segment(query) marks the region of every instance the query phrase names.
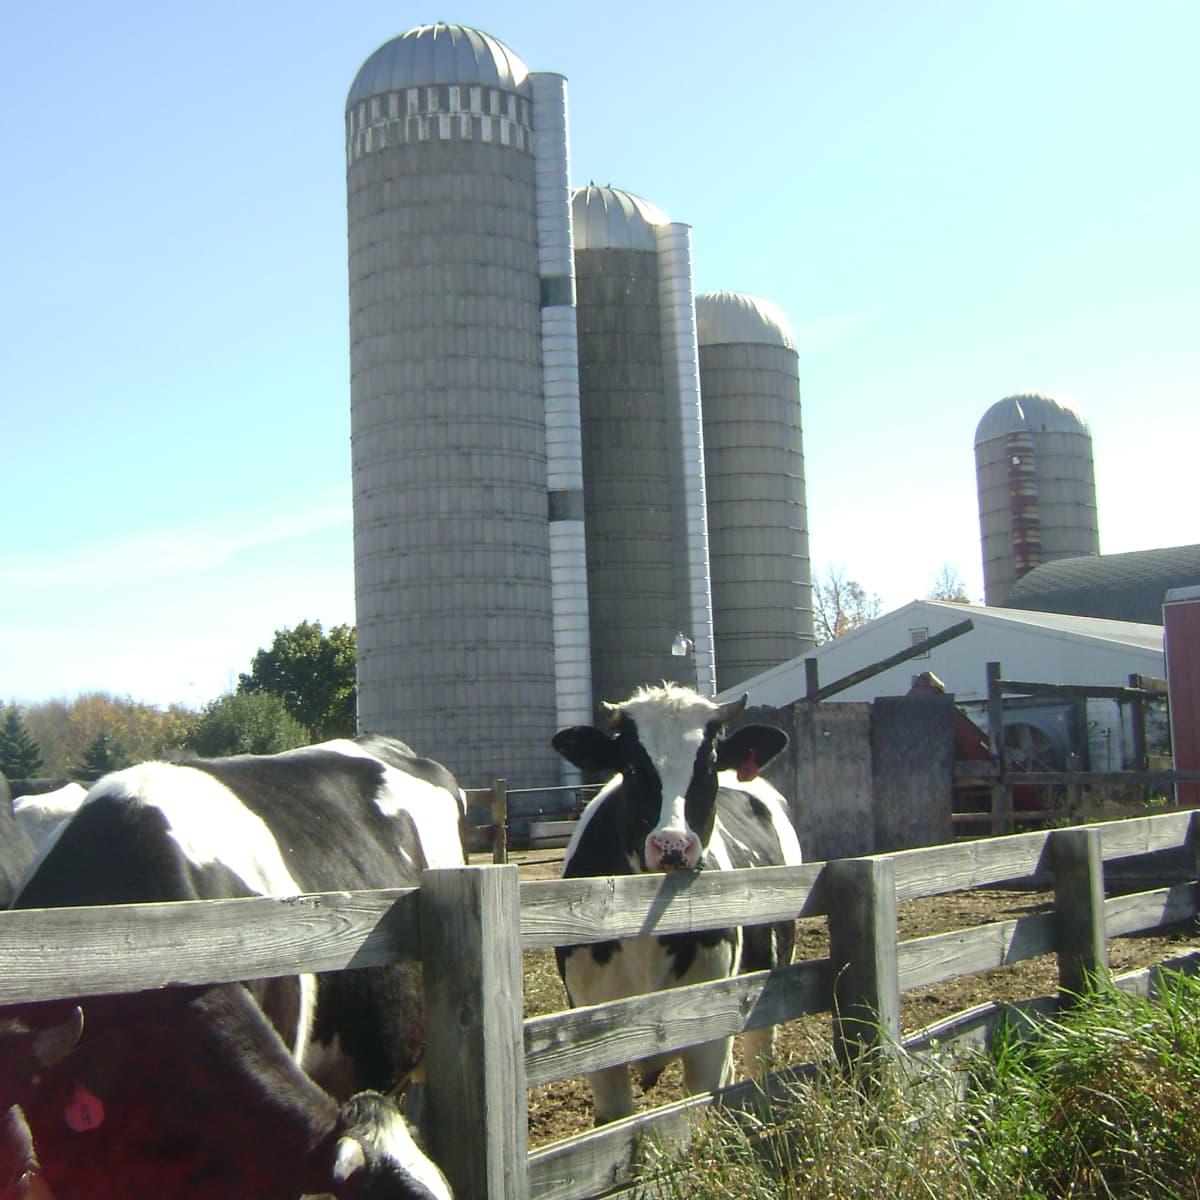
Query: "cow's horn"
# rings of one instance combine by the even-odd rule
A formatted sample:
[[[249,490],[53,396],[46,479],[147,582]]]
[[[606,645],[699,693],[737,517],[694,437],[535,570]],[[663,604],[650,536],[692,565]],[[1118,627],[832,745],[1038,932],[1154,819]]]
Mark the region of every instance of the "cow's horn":
[[[600,707],[608,724],[615,726],[619,721],[621,713],[621,708],[620,704],[605,701],[601,701]]]
[[[75,1048],[82,1034],[84,1021],[82,1009],[76,1004],[66,1020],[59,1024],[39,1031],[34,1040],[33,1049],[34,1058],[41,1067],[53,1066],[67,1058]]]
[[[333,1179],[340,1184],[346,1182],[359,1170],[365,1166],[365,1154],[361,1143],[353,1137],[343,1136],[337,1141],[333,1171]]]
[[[715,718],[722,725],[735,718],[743,712],[748,702],[748,693],[743,693],[741,697],[718,707]]]

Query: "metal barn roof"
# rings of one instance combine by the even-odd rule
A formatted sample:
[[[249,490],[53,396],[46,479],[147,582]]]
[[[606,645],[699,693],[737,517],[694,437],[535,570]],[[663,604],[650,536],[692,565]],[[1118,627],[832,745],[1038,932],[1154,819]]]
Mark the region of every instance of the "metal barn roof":
[[[719,694],[721,701],[749,692],[750,704],[783,707],[804,697],[806,690],[805,658],[815,658],[822,687],[945,631],[969,618],[972,630],[831,697],[827,702],[872,700],[879,696],[907,694],[914,676],[931,670],[961,702],[986,698],[986,662],[999,661],[1004,678],[1056,684],[1126,685],[1130,674],[1164,675],[1162,626],[929,600],[917,600]]]
[[[1009,607],[1156,624],[1162,624],[1162,606],[1168,589],[1200,585],[1200,544],[1106,555],[1092,555],[1059,559],[1039,565],[1016,582],[1006,599]]]

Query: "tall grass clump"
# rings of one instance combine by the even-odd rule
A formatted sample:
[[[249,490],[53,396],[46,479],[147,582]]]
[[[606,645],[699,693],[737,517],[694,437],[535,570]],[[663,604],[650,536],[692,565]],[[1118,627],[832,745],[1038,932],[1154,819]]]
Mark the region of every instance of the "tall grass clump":
[[[1014,1023],[997,1034],[992,1049],[933,1059],[886,1058],[866,1072],[845,1072],[832,1065],[789,1087],[783,1103],[773,1105],[770,1120],[720,1110],[708,1116],[685,1154],[653,1153],[639,1196],[664,1200],[1016,1200],[1200,1200],[1200,982],[1188,975],[1171,974],[1154,1000],[1130,995],[1110,985],[1097,989],[1052,1020]]]
[[[1155,999],[1131,995],[1111,986],[1092,991],[1061,1017],[1038,1026],[1035,1037],[1001,1037],[986,1064],[967,1111],[976,1118],[975,1149],[1019,1172],[1028,1196],[1173,1200],[1200,1200],[1200,983],[1194,975],[1167,974]]]

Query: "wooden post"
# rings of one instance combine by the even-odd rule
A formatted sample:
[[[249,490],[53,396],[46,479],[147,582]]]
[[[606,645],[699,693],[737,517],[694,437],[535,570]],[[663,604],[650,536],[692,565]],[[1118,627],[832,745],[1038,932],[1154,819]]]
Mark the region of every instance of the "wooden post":
[[[528,1200],[528,1144],[518,870],[515,864],[426,870],[420,877],[420,927],[427,1013],[427,1139],[430,1152],[447,1176],[457,1200]]]
[[[991,758],[997,773],[991,787],[992,817],[992,834],[1008,834],[1014,832],[1013,798],[1007,772],[1008,766],[1003,733],[1003,696],[1000,688],[1001,666],[999,662],[988,662],[986,666],[988,732]]]
[[[1133,769],[1140,772],[1148,769],[1146,738],[1146,694],[1143,684],[1143,677],[1137,673],[1128,675],[1128,683],[1134,694],[1131,703],[1131,719],[1132,739],[1131,756]],[[1150,794],[1149,786],[1140,782],[1137,786],[1137,795],[1140,802],[1144,804],[1148,802]],[[1129,764],[1122,762],[1117,765],[1122,769],[1127,769]]]
[[[507,839],[508,829],[507,783],[505,778],[496,778],[493,783],[492,794],[493,863],[504,864],[508,862],[508,843]]]
[[[828,923],[830,938],[830,966],[833,983],[834,1041],[839,1060],[848,1065],[872,1050],[892,1054],[900,1043],[900,1015],[897,946],[897,915],[894,864],[890,858],[835,859],[826,865],[822,878],[828,886]]]
[[[1054,876],[1060,1003],[1069,1004],[1108,973],[1107,941],[1104,909],[1104,882],[1100,831],[1092,826],[1051,831],[1049,842]]]
[[[806,698],[811,699],[819,689],[819,669],[818,662],[815,658],[809,657],[804,659],[806,682]]]

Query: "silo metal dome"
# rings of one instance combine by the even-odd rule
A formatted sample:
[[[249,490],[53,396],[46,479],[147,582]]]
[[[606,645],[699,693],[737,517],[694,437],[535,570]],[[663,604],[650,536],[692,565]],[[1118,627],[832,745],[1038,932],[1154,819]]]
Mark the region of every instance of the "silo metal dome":
[[[814,644],[812,600],[797,353],[794,335],[783,311],[767,300],[726,290],[697,297],[696,306],[704,432],[708,521],[718,688],[722,690],[799,655]]]
[[[974,445],[1015,432],[1083,434],[1090,437],[1090,431],[1082,415],[1072,403],[1035,393],[1023,393],[1009,396],[993,404],[982,417],[976,429]]]
[[[1036,393],[1020,393],[993,404],[979,421],[974,437],[986,604],[1003,607],[1016,581],[1043,562],[1100,553],[1091,435],[1085,419],[1073,404]]]
[[[544,192],[533,134],[536,78],[495,38],[460,26],[429,25],[396,38],[369,56],[350,89],[346,118],[354,543],[360,728],[396,735],[446,762],[469,787],[516,768],[533,787],[559,781],[559,761],[547,743],[555,722],[556,694],[543,364],[543,245],[539,213]],[[565,178],[559,199],[565,227],[568,213]]]
[[[576,190],[572,196],[575,250],[625,249],[658,252],[655,228],[669,223],[669,218],[653,204],[633,194],[606,186],[591,185]]]
[[[443,84],[479,84],[516,92],[530,73],[521,59],[499,40],[479,30],[455,24],[436,23],[417,27],[385,43],[363,63],[349,91],[346,106],[348,110],[363,99],[407,87]]]
[[[698,296],[696,301],[698,340],[703,345],[732,344],[754,344],[777,345],[792,351],[797,349],[794,333],[783,310],[768,300],[733,291],[718,291]]]

